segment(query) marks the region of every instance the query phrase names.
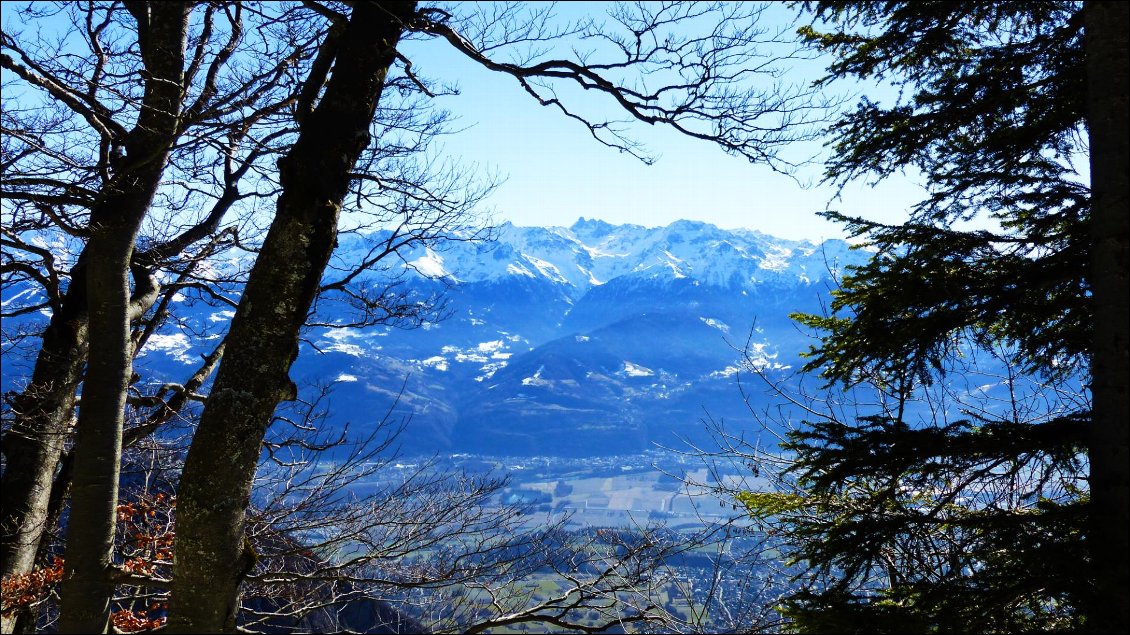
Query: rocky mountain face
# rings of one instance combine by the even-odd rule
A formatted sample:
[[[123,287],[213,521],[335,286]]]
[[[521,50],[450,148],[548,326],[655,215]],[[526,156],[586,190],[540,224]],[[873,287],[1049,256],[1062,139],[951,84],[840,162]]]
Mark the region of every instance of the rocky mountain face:
[[[400,439],[404,452],[472,452],[506,455],[588,456],[629,453],[662,446],[678,447],[706,436],[703,418],[724,419],[730,429],[751,418],[734,375],[742,369],[742,349],[760,367],[780,376],[799,366],[798,355],[810,342],[787,317],[795,311],[817,312],[827,300],[832,278],[844,265],[863,262],[866,255],[837,240],[821,244],[776,239],[754,231],[721,229],[705,223],[680,221],[659,229],[582,219],[569,228],[501,226],[496,239],[486,243],[453,242],[401,254],[394,269],[370,276],[374,285],[393,275],[410,295],[446,294],[446,319],[411,330],[383,326],[362,328],[311,327],[291,375],[298,384],[333,383],[328,425],[364,429],[388,414],[411,419]],[[147,381],[178,380],[210,345],[198,334],[223,325],[230,313],[200,306],[192,319],[170,326],[151,342],[140,364]],[[344,268],[362,259],[372,242],[386,237],[379,234],[343,236],[330,267]],[[314,318],[326,324],[346,324],[350,318],[341,304],[322,302]],[[745,372],[747,395],[757,402],[757,383]]]

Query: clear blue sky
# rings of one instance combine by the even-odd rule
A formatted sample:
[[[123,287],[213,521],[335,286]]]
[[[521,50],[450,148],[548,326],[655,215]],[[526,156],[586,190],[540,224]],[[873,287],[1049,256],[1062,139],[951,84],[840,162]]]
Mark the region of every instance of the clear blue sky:
[[[683,136],[664,128],[639,125],[636,137],[660,158],[653,166],[596,143],[581,124],[552,109],[539,106],[511,77],[492,72],[462,57],[443,41],[408,42],[404,49],[419,74],[459,84],[461,95],[443,98],[442,105],[460,118],[459,123],[470,128],[446,139],[445,152],[496,171],[507,179],[486,202],[496,210],[496,219],[522,225],[571,225],[580,215],[612,222],[659,226],[681,219],[701,220],[726,228],[750,228],[788,239],[844,237],[840,227],[815,215],[828,207],[877,220],[895,222],[905,219],[907,207],[923,198],[923,190],[908,178],[895,178],[874,188],[860,182],[846,188],[840,200],[832,200],[835,193],[829,186],[802,187],[797,181],[742,158],[729,156],[712,144]],[[602,12],[606,3],[569,3],[558,8],[564,13]],[[787,79],[806,82],[817,78],[822,66],[810,65]],[[798,175],[801,181],[818,182],[821,168],[814,166]],[[784,22],[794,14],[782,6],[768,13]],[[818,143],[808,150],[820,151]]]

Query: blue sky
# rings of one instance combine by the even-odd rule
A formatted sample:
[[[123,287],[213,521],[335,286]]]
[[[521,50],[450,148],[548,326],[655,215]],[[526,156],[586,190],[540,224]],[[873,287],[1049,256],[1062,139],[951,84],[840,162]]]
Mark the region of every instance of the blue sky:
[[[495,173],[506,179],[484,204],[493,209],[495,220],[524,225],[570,225],[580,216],[616,223],[662,226],[679,219],[701,220],[726,228],[749,228],[787,239],[819,239],[843,237],[842,228],[815,215],[828,208],[887,222],[905,220],[907,208],[924,196],[912,178],[892,178],[874,187],[861,182],[846,187],[837,201],[833,188],[819,185],[820,168],[817,164],[790,177],[730,155],[710,143],[689,138],[665,128],[636,125],[634,135],[658,159],[652,166],[595,142],[582,125],[540,105],[524,93],[513,78],[490,71],[468,60],[445,42],[425,39],[406,42],[402,48],[420,75],[459,85],[461,95],[441,98],[440,105],[458,117],[459,133],[446,136],[442,153],[479,169]],[[603,13],[611,2],[570,2],[557,6],[563,18]],[[796,65],[787,80],[806,83],[819,77],[824,63]],[[786,25],[794,13],[778,2],[766,14],[768,26]],[[805,156],[821,151],[818,143],[800,149]],[[840,86],[841,91],[875,90],[867,86]],[[14,3],[4,2],[4,21],[9,20]]]
[[[906,218],[906,208],[923,197],[923,190],[910,178],[892,178],[874,188],[862,182],[848,186],[837,201],[832,187],[818,185],[821,169],[815,165],[791,178],[742,158],[730,156],[712,144],[659,127],[637,126],[635,136],[660,158],[652,166],[596,143],[582,125],[534,102],[511,77],[489,71],[466,59],[444,42],[426,41],[408,42],[404,49],[421,75],[459,84],[461,95],[441,99],[442,106],[451,111],[467,129],[446,138],[444,152],[498,173],[507,179],[487,201],[499,220],[522,225],[571,225],[580,215],[612,222],[659,226],[681,219],[701,220],[726,228],[748,228],[789,239],[817,239],[843,237],[842,228],[815,215],[828,207],[880,221],[898,222]],[[798,68],[789,81],[810,81],[818,77],[823,65]],[[566,13],[601,12],[607,3],[568,3]],[[768,14],[784,22],[793,16],[783,5]],[[818,143],[802,150],[808,154],[822,151]],[[862,89],[857,87],[840,87],[842,91]]]

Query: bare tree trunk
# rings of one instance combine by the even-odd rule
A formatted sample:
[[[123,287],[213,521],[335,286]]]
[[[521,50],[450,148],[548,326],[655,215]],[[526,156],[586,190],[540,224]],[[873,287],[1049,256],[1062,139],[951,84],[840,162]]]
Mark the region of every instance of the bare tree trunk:
[[[114,586],[111,562],[118,497],[119,468],[126,393],[132,372],[131,317],[138,318],[157,296],[156,284],[141,267],[134,270],[137,297],[131,302],[129,279],[134,240],[155,193],[179,127],[189,7],[188,3],[128,3],[128,9],[138,22],[139,41],[147,77],[144,97],[136,126],[126,140],[125,168],[120,171],[91,215],[86,276],[88,299],[89,354],[75,441],[72,498],[65,559],[65,577],[62,587],[60,631],[99,633],[109,631],[110,602]]]
[[[245,514],[265,432],[279,401],[296,397],[288,372],[298,352],[298,337],[335,244],[340,206],[349,187],[349,174],[370,139],[369,128],[402,32],[415,13],[415,2],[358,2],[342,33],[331,78],[317,107],[302,119],[299,139],[278,166],[282,188],[274,220],[246,285],[236,316],[232,320],[225,354],[185,463],[178,490],[175,579],[169,618],[170,632],[233,632],[240,582],[254,564],[254,555],[245,548],[244,530]]]
[[[60,312],[54,314],[46,330],[30,383],[23,393],[16,397],[12,406],[14,422],[3,442],[6,466],[3,478],[1,521],[3,536],[0,546],[3,577],[30,572],[42,527],[50,485],[73,413],[75,389],[80,381],[86,352],[86,307],[84,269],[81,259],[71,272],[75,279],[69,287]]]
[[[72,423],[76,389],[82,377],[87,345],[87,330],[85,268],[82,258],[72,271],[72,280],[59,312],[54,314],[45,332],[29,386],[12,402],[13,425],[3,438],[5,468],[0,486],[0,564],[4,578],[26,574],[32,570],[44,535],[48,530],[52,484]],[[4,613],[0,627],[2,633],[14,633],[16,613]]]
[[[1130,434],[1130,357],[1128,351],[1130,316],[1128,265],[1130,250],[1130,180],[1128,104],[1128,4],[1124,2],[1088,2],[1085,6],[1085,48],[1087,57],[1089,138],[1092,191],[1092,247],[1091,278],[1095,311],[1095,325],[1092,373],[1093,425],[1089,451],[1092,502],[1090,548],[1095,570],[1096,597],[1087,628],[1092,632],[1123,633],[1130,631]]]
[[[88,286],[92,299],[90,307],[91,349],[75,441],[75,462],[70,521],[67,530],[66,561],[62,597],[61,628],[66,632],[107,632],[110,599],[112,588],[109,584],[110,555],[113,544],[114,513],[117,502],[118,467],[125,392],[128,385],[129,357],[128,325],[122,317],[128,309],[128,288],[128,261],[133,235],[116,223],[102,225],[91,238]],[[122,236],[130,242],[122,249]]]

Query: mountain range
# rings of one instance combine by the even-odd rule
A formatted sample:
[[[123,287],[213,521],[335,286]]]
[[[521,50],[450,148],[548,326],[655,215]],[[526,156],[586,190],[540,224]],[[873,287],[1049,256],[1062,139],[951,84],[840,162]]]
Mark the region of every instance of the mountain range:
[[[793,312],[817,312],[827,303],[834,278],[845,265],[862,263],[868,255],[837,240],[818,243],[777,239],[752,230],[726,230],[702,222],[679,221],[658,229],[581,219],[569,227],[521,227],[506,223],[486,242],[449,241],[401,252],[394,268],[369,274],[374,285],[391,276],[412,296],[445,295],[445,319],[413,329],[379,326],[347,329],[348,311],[338,303],[320,302],[314,320],[330,326],[309,327],[291,375],[299,386],[333,384],[326,425],[363,431],[388,413],[409,421],[399,440],[405,453],[462,452],[501,455],[595,456],[627,453],[703,440],[709,417],[739,428],[751,416],[735,377],[745,362],[782,377],[798,367],[800,353],[812,343],[787,316]],[[151,339],[138,365],[147,381],[182,381],[233,313],[200,304]],[[343,235],[331,262],[331,272],[360,261],[373,243],[388,237],[379,233]],[[758,401],[756,385],[746,384],[746,397]]]
[[[680,221],[659,229],[581,219],[568,228],[501,226],[495,239],[483,244],[455,242],[402,254],[410,285],[443,285],[450,315],[439,323],[408,331],[388,327],[315,330],[292,375],[337,380],[333,401],[334,420],[358,423],[385,410],[399,392],[396,414],[412,418],[403,440],[409,450],[496,454],[578,456],[628,453],[704,439],[706,416],[739,425],[750,415],[736,381],[745,350],[762,369],[781,374],[793,370],[810,342],[787,316],[794,311],[819,311],[840,268],[866,259],[842,241],[812,242],[776,239],[755,231],[722,229],[702,222]],[[354,236],[341,244],[334,258],[341,266],[355,260],[367,241]],[[333,314],[318,317],[332,323]]]

